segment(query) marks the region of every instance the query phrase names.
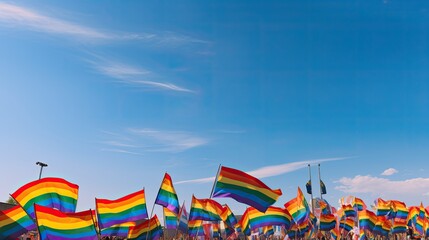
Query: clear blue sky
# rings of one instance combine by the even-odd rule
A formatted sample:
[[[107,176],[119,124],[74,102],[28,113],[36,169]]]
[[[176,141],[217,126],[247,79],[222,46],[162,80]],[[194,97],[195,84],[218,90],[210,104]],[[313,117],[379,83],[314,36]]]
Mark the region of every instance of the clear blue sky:
[[[0,155],[1,163],[0,199],[4,200],[20,186],[39,177],[39,169],[34,162],[41,161],[49,164],[42,175],[61,177],[80,185],[79,209],[94,208],[94,197],[115,199],[145,187],[150,212],[164,172],[168,172],[172,177],[180,202],[186,201],[188,209],[192,194],[199,198],[209,197],[212,182],[201,180],[215,175],[219,164],[245,171],[252,171],[272,188],[281,188],[284,193],[276,205],[281,206],[295,195],[298,185],[303,189],[308,178],[307,162],[311,160],[313,179],[317,178],[317,163],[321,162],[323,179],[329,191],[325,198],[336,206],[341,196],[354,195],[363,198],[369,204],[378,197],[403,200],[408,204],[429,204],[429,174],[427,167],[429,152],[429,5],[426,1],[123,1],[0,1]],[[222,203],[229,203],[237,215],[246,207],[231,200],[217,199]],[[275,165],[269,172],[261,168]]]

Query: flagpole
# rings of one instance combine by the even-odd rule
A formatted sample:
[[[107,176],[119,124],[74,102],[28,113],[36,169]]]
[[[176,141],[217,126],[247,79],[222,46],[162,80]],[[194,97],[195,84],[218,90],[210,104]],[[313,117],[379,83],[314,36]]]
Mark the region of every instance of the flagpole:
[[[215,178],[214,183],[212,187],[211,194],[210,192],[210,196],[209,198],[211,199],[213,195],[216,183],[217,183],[217,179],[219,175],[221,167],[221,164],[219,164],[218,170]]]
[[[100,223],[98,219],[98,224],[96,225],[96,229],[99,236],[101,236],[101,229],[99,225],[100,225]],[[96,202],[95,207],[95,212],[97,216],[97,220],[98,218],[98,213],[97,202],[97,198],[95,198],[95,204]],[[92,212],[91,213],[92,215]]]
[[[185,204],[185,200],[184,199],[182,206],[179,211],[177,218],[178,219],[177,223],[176,232],[174,236],[174,238],[177,238],[177,236],[179,229],[180,222],[183,209]]]
[[[309,165],[308,163],[309,175],[310,181],[311,199],[312,211],[314,215],[314,203],[312,189],[311,173],[310,163]]]
[[[320,198],[323,199],[322,194],[321,178],[320,169],[320,164],[319,162],[318,167],[319,179],[320,193]]]
[[[156,199],[155,199],[151,212],[150,216],[148,220],[149,221],[148,224],[148,231],[146,235],[146,239],[148,239],[148,237],[150,230],[150,226],[151,222],[150,221],[153,215],[155,204]],[[162,185],[162,181],[160,187],[160,189]],[[159,190],[157,195],[158,197],[159,192]]]

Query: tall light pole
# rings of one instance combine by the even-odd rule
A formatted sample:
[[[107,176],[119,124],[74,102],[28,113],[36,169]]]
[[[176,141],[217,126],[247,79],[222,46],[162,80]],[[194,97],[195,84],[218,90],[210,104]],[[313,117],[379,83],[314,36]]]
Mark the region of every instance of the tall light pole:
[[[36,162],[36,165],[38,165],[42,168],[40,168],[39,179],[41,179],[43,167],[47,167],[48,165],[46,163],[40,162]]]

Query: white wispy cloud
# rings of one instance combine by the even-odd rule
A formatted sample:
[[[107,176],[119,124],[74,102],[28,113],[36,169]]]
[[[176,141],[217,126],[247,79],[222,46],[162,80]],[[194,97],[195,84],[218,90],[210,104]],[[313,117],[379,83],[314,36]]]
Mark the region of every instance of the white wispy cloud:
[[[346,160],[353,157],[338,157],[336,158],[330,158],[316,159],[303,161],[293,162],[277,165],[266,166],[261,168],[246,172],[247,173],[257,178],[263,178],[281,175],[287,173],[295,171],[306,167],[310,164],[316,164],[324,162]],[[187,180],[176,182],[176,184],[191,183],[205,183],[214,181],[214,177],[209,177],[205,178],[202,178],[190,180]]]
[[[100,150],[102,151],[111,152],[122,153],[134,155],[143,155],[142,153],[130,151],[125,150],[117,148],[104,148]]]
[[[98,40],[134,40],[152,43],[163,46],[175,47],[190,44],[209,44],[210,42],[189,36],[169,31],[162,31],[158,33],[132,33],[108,31],[91,27],[47,15],[33,9],[8,3],[0,3],[0,24],[3,23],[3,26],[11,28],[20,28],[28,30],[72,37],[81,40],[91,41]]]
[[[388,176],[398,173],[398,170],[397,170],[393,168],[389,168],[387,169],[380,174],[383,176]]]
[[[96,71],[108,77],[115,79],[120,82],[126,84],[147,89],[170,91],[190,93],[194,93],[194,91],[184,87],[179,86],[175,84],[167,82],[150,80],[140,80],[143,78],[149,79],[153,78],[157,78],[156,74],[146,69],[141,68],[113,61],[108,60],[102,57],[93,55],[95,58],[95,60],[87,60],[92,66]]]
[[[116,134],[111,132],[106,132],[106,133],[110,139],[100,143],[108,147],[101,149],[105,151],[119,152],[133,154],[142,154],[145,152],[181,152],[208,144],[209,140],[186,131],[169,131],[145,128],[141,129],[132,128],[126,130],[120,134]]]
[[[112,39],[113,36],[104,32],[95,29],[59,19],[47,16],[30,9],[7,3],[0,3],[0,22],[5,24],[9,27],[18,27],[25,28],[30,30],[51,33],[71,36],[86,39],[96,39],[101,40]]]
[[[358,175],[352,178],[344,177],[337,181],[340,185],[334,188],[338,190],[347,193],[351,194],[358,193],[356,194],[368,193],[373,194],[378,196],[382,195],[385,197],[395,198],[410,197],[420,197],[429,192],[429,178],[415,178],[407,179],[399,181],[393,181],[385,178],[375,177],[368,175],[364,176],[362,175]]]
[[[173,152],[181,152],[190,149],[205,145],[209,142],[207,139],[197,136],[189,132],[181,131],[164,131],[153,129],[145,128],[143,129],[129,129],[129,133],[130,132],[138,136],[149,140],[154,143],[155,143],[154,147],[150,149],[150,151]]]

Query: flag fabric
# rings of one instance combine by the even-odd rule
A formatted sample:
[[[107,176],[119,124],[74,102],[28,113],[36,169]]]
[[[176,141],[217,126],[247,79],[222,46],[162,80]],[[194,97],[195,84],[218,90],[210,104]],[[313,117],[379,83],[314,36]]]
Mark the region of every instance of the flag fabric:
[[[308,204],[300,188],[298,187],[297,195],[296,197],[292,199],[284,205],[285,207],[291,215],[295,223],[299,224],[306,221],[309,217],[310,211]]]
[[[91,210],[75,213],[64,213],[58,210],[47,207],[42,206],[35,204],[34,208],[37,221],[37,224],[41,240],[57,239],[60,240],[70,240],[74,239],[85,240],[97,240],[98,238],[93,219],[93,211]]]
[[[177,229],[178,220],[177,217],[174,212],[170,211],[169,209],[164,207],[163,209],[164,213],[165,223],[165,228],[168,229]]]
[[[344,218],[340,220],[339,228],[342,229],[343,229],[348,232],[352,230],[354,226],[354,220],[351,218]]]
[[[179,230],[183,232],[184,233],[188,232],[188,213],[184,204],[183,204],[181,208],[179,222],[179,227],[178,225]]]
[[[193,196],[192,199],[191,207],[190,211],[189,220],[199,220],[214,221],[218,221],[222,220],[220,216],[222,214],[223,208],[220,204],[215,201],[211,199],[198,199]]]
[[[43,178],[38,180],[28,183],[21,187],[12,194],[11,195],[27,213],[30,217],[35,218],[34,209],[34,203],[39,205],[57,209],[65,213],[75,213],[77,203],[79,186],[60,178]]]
[[[135,226],[131,226],[129,232],[127,239],[130,240],[156,240],[161,238],[163,231],[162,232],[162,227],[156,214],[149,220],[147,220],[140,224]]]
[[[339,240],[340,238],[340,233],[339,229],[335,228],[330,231],[331,237],[331,238],[335,240]]]
[[[135,222],[125,222],[127,223],[123,223],[116,225],[114,225],[110,227],[103,229],[102,229],[100,233],[102,237],[121,237],[125,238],[128,236],[129,232],[129,228],[136,225]]]
[[[188,230],[188,235],[191,237],[204,236],[203,224],[203,220],[189,220],[188,225],[189,229]]]
[[[366,205],[362,199],[355,197],[354,196],[353,203],[353,207],[358,211],[366,210],[367,206],[366,208]]]
[[[385,221],[388,221],[386,216],[376,216],[376,221],[373,229],[372,230],[372,231],[374,234],[383,236],[385,235],[384,232],[383,227],[382,227]]]
[[[127,222],[134,222],[138,220],[142,220],[149,217],[148,216],[147,210],[146,206],[145,193],[144,189],[115,200],[101,199],[96,199],[96,206],[98,217],[100,229],[106,228],[115,225]]]
[[[6,210],[0,211],[0,239],[16,239],[21,235],[27,232],[36,228],[35,222],[27,214],[22,208],[22,207],[18,205]]]
[[[321,214],[320,217],[320,222],[319,229],[323,231],[329,231],[335,228],[336,226],[336,217],[332,214]]]
[[[312,194],[312,189],[311,180],[309,180],[306,184],[306,189],[308,194]]]
[[[393,234],[402,233],[406,233],[407,229],[407,221],[403,219],[397,219],[395,218],[393,222],[392,228],[392,232]]]
[[[400,219],[407,219],[408,213],[408,208],[407,208],[405,203],[400,201],[395,200],[391,200],[391,218]]]
[[[363,210],[358,213],[359,225],[360,229],[364,229],[372,231],[377,221],[377,216],[371,211],[367,210]]]
[[[286,228],[284,229],[289,229],[292,221],[292,217],[286,209],[270,206],[264,213],[250,206],[248,214],[250,226],[252,230],[269,226],[282,226]]]
[[[227,226],[232,228],[238,223],[236,218],[232,211],[231,210],[228,205],[225,204],[223,207],[223,212],[221,213],[221,217],[224,222]]]
[[[276,202],[279,197],[282,195],[281,189],[273,190],[266,185],[258,179],[244,172],[234,169],[222,166],[217,179],[215,186],[213,197],[229,197],[234,199],[239,202],[246,204],[255,208],[262,212],[263,212],[270,206]]]
[[[263,233],[267,238],[275,233],[274,232],[273,226],[267,226],[263,228]]]
[[[323,181],[321,180],[320,179],[320,184],[321,194],[327,194],[326,186],[325,185]]]
[[[354,209],[351,205],[342,205],[343,213],[345,217],[356,217],[356,213]]]
[[[412,206],[408,208],[409,212],[407,218],[407,223],[408,225],[415,224],[416,222],[417,217],[419,214],[419,207],[415,206]]]
[[[378,198],[377,201],[377,208],[376,215],[379,216],[384,216],[388,215],[391,209],[391,203],[390,201],[386,201],[380,198]]]
[[[249,207],[248,207],[243,214],[239,222],[239,225],[241,229],[241,231],[244,235],[249,236],[251,234],[250,225],[249,211],[252,211],[250,210],[255,208]]]
[[[173,185],[172,179],[168,173],[165,173],[162,183],[156,198],[155,203],[156,204],[160,205],[168,209],[172,212],[177,216],[180,208],[177,195]]]

